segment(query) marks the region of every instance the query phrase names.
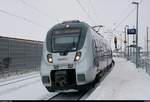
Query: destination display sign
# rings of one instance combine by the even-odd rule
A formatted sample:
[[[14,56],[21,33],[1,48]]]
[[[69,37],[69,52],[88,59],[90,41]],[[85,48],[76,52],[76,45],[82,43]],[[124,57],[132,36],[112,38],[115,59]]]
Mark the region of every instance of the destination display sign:
[[[58,34],[56,35],[61,34],[67,34],[72,33],[70,34],[75,33],[80,33],[81,30],[79,29],[65,29],[61,30],[57,30],[52,33],[54,34]]]

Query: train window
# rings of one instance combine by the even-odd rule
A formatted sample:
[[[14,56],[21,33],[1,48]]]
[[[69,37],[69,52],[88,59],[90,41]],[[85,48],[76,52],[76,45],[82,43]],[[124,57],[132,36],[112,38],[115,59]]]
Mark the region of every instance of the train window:
[[[100,49],[102,52],[103,49],[102,42],[100,40]]]
[[[105,54],[107,50],[105,43],[103,43],[104,49]]]
[[[51,37],[54,38],[52,40],[53,44],[52,42],[53,48],[54,53],[56,51],[66,51],[70,50],[69,51],[78,49],[77,48],[77,47],[79,40],[79,34],[75,34],[77,35],[73,35],[69,36],[71,35],[65,36],[55,36]]]
[[[96,47],[96,42],[97,41],[93,40],[94,47]]]
[[[99,41],[99,46],[101,49],[101,41]]]
[[[59,29],[61,30],[57,30],[53,31],[52,38],[52,51],[55,52],[61,52],[68,51],[66,52],[76,51],[77,49],[80,37],[81,29]]]
[[[95,43],[95,48],[98,48],[98,42],[96,38]]]
[[[97,43],[97,47],[99,47],[99,41],[97,40],[96,39]]]
[[[97,45],[99,48],[99,40],[97,40]]]

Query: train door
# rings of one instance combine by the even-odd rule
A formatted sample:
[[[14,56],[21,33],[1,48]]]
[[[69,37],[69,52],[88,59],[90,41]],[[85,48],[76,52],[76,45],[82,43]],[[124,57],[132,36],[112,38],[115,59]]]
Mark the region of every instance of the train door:
[[[94,54],[96,53],[95,50],[96,46],[95,48],[96,44],[94,38],[92,41],[92,49],[93,57],[94,59],[96,55]]]
[[[106,68],[105,67],[105,49],[103,41],[101,44],[102,49],[101,54],[101,58],[102,60],[101,59],[102,65],[102,69]]]
[[[108,63],[108,50],[106,44],[105,46],[105,53],[106,65],[105,67],[107,67]]]
[[[93,51],[94,62],[94,66],[98,67],[97,68],[97,70],[99,66],[98,53],[98,49],[97,40],[95,39],[94,38],[93,43],[94,46]]]
[[[100,40],[99,41],[99,66],[100,64],[99,69],[100,70],[104,69],[103,68],[103,62],[102,53],[103,49],[102,48],[102,44]]]

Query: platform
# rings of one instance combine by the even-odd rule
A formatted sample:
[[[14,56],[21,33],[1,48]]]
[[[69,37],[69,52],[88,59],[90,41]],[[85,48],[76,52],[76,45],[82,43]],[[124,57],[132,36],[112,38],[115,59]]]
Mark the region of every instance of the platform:
[[[144,69],[140,68],[137,69],[135,65],[129,61],[128,61],[124,59],[119,58],[115,58],[115,65],[112,71],[111,72],[95,90],[87,99],[88,100],[150,100],[150,77],[146,72]]]

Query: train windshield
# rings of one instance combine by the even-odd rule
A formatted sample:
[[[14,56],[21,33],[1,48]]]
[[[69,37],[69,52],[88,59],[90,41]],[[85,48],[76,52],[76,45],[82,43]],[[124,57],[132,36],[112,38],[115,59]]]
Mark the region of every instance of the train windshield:
[[[52,51],[55,52],[69,52],[76,51],[77,49],[80,36],[80,29],[67,29],[65,30],[58,30],[53,32],[52,41]]]

